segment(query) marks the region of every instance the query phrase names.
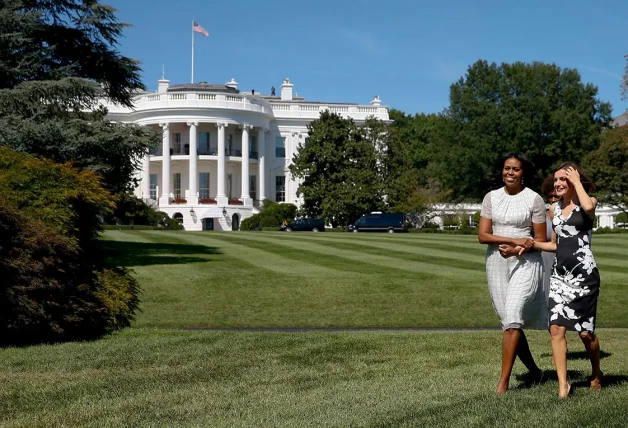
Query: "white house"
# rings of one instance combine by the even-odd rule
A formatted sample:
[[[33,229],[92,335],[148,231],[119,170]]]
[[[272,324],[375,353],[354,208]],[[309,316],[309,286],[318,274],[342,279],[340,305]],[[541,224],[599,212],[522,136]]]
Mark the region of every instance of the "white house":
[[[370,116],[389,121],[388,107],[382,106],[377,96],[367,105],[307,101],[293,93],[293,84],[285,78],[277,94],[266,95],[239,92],[235,79],[221,86],[205,83],[174,85],[162,78],[158,83],[158,92],[135,94],[133,110],[101,101],[108,109],[108,120],[151,127],[162,132],[162,145],[144,158],[136,195],[154,205],[172,217],[182,219],[185,230],[237,230],[241,221],[257,212],[260,201],[266,198],[279,202],[299,203],[296,194],[298,183],[291,178],[288,167],[299,144],[304,142],[307,135],[307,125],[327,109],[360,123]]]

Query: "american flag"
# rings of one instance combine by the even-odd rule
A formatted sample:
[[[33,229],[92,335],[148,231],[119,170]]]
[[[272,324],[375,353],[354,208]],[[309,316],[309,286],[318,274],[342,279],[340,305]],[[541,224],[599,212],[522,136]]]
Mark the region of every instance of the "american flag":
[[[202,34],[206,37],[210,34],[201,26],[198,23],[194,22],[193,23],[193,32],[197,32]]]

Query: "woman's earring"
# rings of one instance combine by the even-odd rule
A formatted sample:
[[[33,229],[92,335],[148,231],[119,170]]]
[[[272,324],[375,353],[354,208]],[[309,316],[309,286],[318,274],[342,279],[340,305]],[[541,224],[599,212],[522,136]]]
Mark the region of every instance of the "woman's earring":
[[[522,179],[521,182],[521,184],[524,184],[524,179]]]

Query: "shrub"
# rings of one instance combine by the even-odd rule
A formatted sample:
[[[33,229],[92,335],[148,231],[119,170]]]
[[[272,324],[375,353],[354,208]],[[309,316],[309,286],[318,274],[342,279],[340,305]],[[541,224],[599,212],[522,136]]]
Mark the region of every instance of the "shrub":
[[[243,220],[240,225],[240,229],[244,231],[257,230],[260,228],[260,224],[261,216],[260,214],[256,214],[252,216]]]
[[[127,269],[119,267],[114,268],[105,269],[97,273],[97,280],[99,287],[95,293],[105,311],[103,311],[103,323],[98,323],[103,326],[104,332],[111,331],[127,327],[134,318],[140,302],[138,297],[140,290],[139,285],[135,279],[131,277]]]
[[[297,209],[296,205],[289,203],[278,203],[265,199],[263,202],[263,209],[261,213],[260,213],[263,217],[267,216],[271,217],[275,217],[281,220],[281,221],[285,220],[289,222],[293,220],[296,217]],[[280,222],[278,225],[282,223]]]
[[[263,216],[265,217],[261,218],[259,226],[262,228],[273,228],[278,229],[282,222],[279,218],[272,216]]]
[[[100,180],[93,172],[76,170],[71,167],[13,152],[0,146],[0,297],[0,340],[4,343],[27,343],[94,338],[128,324],[137,310],[139,289],[125,270],[110,268],[105,261],[98,239],[101,230],[100,219],[110,214],[114,207],[114,198],[100,186]]]

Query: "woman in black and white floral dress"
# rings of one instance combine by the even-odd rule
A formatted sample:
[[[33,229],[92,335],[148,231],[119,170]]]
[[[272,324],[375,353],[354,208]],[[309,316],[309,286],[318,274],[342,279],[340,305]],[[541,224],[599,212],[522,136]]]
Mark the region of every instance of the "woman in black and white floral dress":
[[[601,388],[602,373],[600,369],[599,348],[599,341],[594,332],[600,281],[599,273],[591,249],[591,240],[593,223],[597,201],[587,193],[594,190],[594,186],[576,164],[567,161],[554,171],[554,187],[561,200],[550,207],[549,215],[552,219],[553,231],[551,242],[534,242],[534,249],[556,252],[556,259],[550,279],[549,310],[552,347],[559,384],[559,397],[567,397],[572,387],[567,380],[567,366],[566,361],[567,345],[565,335],[566,329],[578,331],[592,364],[591,389],[597,390]]]

